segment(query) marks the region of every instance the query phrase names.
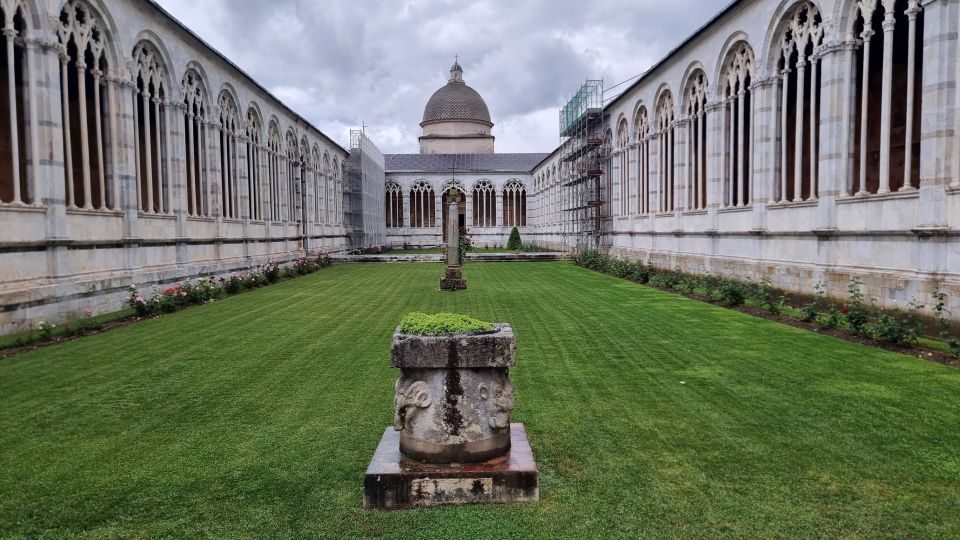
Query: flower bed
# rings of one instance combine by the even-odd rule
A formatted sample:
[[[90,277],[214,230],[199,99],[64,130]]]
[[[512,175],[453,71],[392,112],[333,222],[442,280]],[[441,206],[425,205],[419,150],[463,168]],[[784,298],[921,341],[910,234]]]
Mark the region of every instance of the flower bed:
[[[822,329],[837,331],[900,347],[916,346],[929,330],[919,315],[922,305],[912,301],[903,310],[887,310],[877,307],[874,299],[866,303],[862,291],[862,282],[855,276],[848,285],[848,301],[838,304],[826,299],[826,286],[823,282],[816,284],[811,298],[800,303],[773,287],[768,278],[758,283],[710,275],[695,275],[676,270],[659,269],[648,263],[617,258],[595,250],[583,250],[574,254],[573,260],[575,264],[592,270],[656,287],[694,296],[706,297],[731,307],[749,304],[772,315],[789,317]],[[951,332],[951,325],[946,308],[947,295],[938,286],[932,296],[934,304],[932,310],[936,324],[936,337],[942,340],[942,350],[960,358],[960,341]]]
[[[128,298],[128,304],[140,316],[146,316],[162,313],[170,313],[188,306],[208,303],[220,298],[275,283],[282,279],[311,274],[321,269],[331,266],[332,262],[328,256],[318,254],[315,258],[301,258],[294,261],[291,266],[282,267],[274,259],[245,272],[233,272],[217,278],[205,277],[184,281],[174,286],[163,288],[153,287],[149,296],[142,293],[135,285],[131,285]]]

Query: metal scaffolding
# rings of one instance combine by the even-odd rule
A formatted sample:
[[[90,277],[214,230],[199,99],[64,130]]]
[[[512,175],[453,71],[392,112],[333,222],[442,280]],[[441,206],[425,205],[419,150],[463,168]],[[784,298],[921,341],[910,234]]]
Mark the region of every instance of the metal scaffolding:
[[[346,163],[345,218],[351,246],[361,248],[384,245],[386,239],[385,204],[385,162],[384,157],[375,144],[360,130],[350,130],[350,155]]]
[[[562,169],[563,209],[567,214],[565,234],[571,236],[577,247],[599,248],[604,226],[602,207],[609,202],[604,200],[601,184],[608,145],[605,140],[604,123],[603,80],[588,80],[560,111],[560,161]]]

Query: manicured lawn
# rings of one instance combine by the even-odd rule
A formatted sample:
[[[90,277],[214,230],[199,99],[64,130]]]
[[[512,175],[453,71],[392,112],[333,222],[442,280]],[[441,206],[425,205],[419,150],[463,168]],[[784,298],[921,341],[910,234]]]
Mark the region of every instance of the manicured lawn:
[[[454,294],[437,292],[440,265],[339,265],[320,273],[125,328],[0,361],[0,536],[205,537],[573,538],[700,537],[960,537],[960,371],[757,319],[558,263],[476,264],[464,268],[472,290]],[[486,320],[513,322],[518,338],[516,421],[525,422],[541,469],[541,503],[534,505],[467,507],[381,513],[361,509],[362,476],[383,429],[391,423],[395,370],[389,369],[389,339],[402,314],[412,310],[461,312]]]

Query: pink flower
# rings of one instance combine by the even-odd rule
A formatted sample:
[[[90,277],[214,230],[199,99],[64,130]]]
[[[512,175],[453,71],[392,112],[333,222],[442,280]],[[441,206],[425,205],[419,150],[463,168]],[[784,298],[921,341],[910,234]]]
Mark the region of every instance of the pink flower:
[[[184,291],[181,291],[180,294],[181,297],[186,297],[187,295],[188,294]]]
[[[91,308],[87,308],[84,310],[84,314],[87,318],[88,317],[92,316],[92,310]]]
[[[142,304],[145,303],[145,299],[141,296],[137,296],[135,300],[137,302]]]

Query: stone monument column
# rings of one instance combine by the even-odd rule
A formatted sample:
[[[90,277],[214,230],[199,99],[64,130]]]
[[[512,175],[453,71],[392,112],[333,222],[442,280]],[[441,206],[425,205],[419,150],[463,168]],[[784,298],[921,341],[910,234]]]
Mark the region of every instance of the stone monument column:
[[[447,264],[444,277],[440,280],[440,290],[449,291],[465,290],[467,287],[467,281],[463,278],[461,273],[459,245],[459,229],[458,216],[459,196],[452,194],[447,202],[448,207],[447,220]]]

